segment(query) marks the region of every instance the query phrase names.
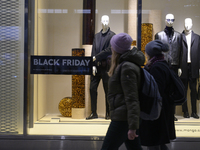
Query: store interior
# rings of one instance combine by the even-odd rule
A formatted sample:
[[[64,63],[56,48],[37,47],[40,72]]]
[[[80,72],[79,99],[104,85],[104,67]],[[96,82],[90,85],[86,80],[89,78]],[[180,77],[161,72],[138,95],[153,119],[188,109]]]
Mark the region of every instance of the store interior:
[[[104,136],[107,130],[110,120],[105,120],[105,95],[101,81],[98,88],[97,111],[99,117],[98,119],[86,120],[85,118],[77,119],[62,116],[58,108],[61,100],[66,97],[72,97],[72,75],[46,75],[32,74],[31,77],[32,82],[31,89],[31,100],[33,105],[31,107],[32,112],[29,117],[32,121],[32,127],[28,129],[28,134],[33,135],[82,135],[86,136],[89,135]],[[82,41],[83,4],[78,0],[69,1],[63,0],[35,0],[34,27],[34,47],[30,55],[59,56],[72,56],[72,48],[83,48]],[[148,0],[142,0],[142,23],[153,23],[153,29],[152,38],[158,32],[165,28],[165,18],[166,14],[171,13],[175,15],[174,29],[181,33],[184,29],[184,18],[191,18],[193,21],[193,30],[195,33],[200,35],[200,28],[197,27],[200,23],[198,13],[199,9],[198,2],[194,1],[193,4],[188,4],[186,0],[180,1],[170,1],[162,2],[158,0],[153,4]],[[99,32],[102,29],[100,20],[101,16],[106,14],[110,17],[110,21],[109,25],[111,30],[117,34],[123,32],[129,33],[135,41],[137,39],[136,28],[131,31],[130,28],[130,24],[131,20],[129,19],[131,15],[136,15],[136,3],[131,3],[131,0],[96,0],[96,8],[95,33]],[[200,125],[200,119],[188,118],[183,118],[182,107],[180,106],[176,106],[176,116],[179,120],[175,122],[177,129],[188,129],[195,128]],[[189,132],[177,132],[178,136],[189,137],[193,137],[197,136],[196,133]],[[189,113],[191,113],[190,96],[190,90],[187,92]],[[89,91],[86,87],[85,94],[89,98],[85,99],[85,103],[90,103]],[[86,117],[90,109],[90,105],[85,104],[86,108],[83,116]],[[133,28],[137,26],[137,20],[131,23],[133,24]],[[197,101],[197,106],[198,114],[199,116],[199,101]],[[135,4],[135,7],[131,8],[130,4]],[[91,50],[92,45],[89,45],[89,52]]]

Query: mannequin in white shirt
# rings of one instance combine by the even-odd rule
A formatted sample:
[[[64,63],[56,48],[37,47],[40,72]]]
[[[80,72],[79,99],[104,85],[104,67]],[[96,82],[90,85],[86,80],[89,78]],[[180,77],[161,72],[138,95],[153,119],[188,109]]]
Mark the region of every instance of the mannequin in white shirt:
[[[192,29],[191,31],[193,24],[192,23],[192,19],[191,18],[187,18],[186,17],[184,26],[185,30],[184,31],[187,42],[188,50],[188,59],[187,57],[188,62],[191,62],[190,58],[190,54],[191,42],[191,33]],[[178,75],[181,76],[182,72],[182,71],[179,67],[178,71]]]
[[[196,106],[197,96],[197,89],[196,91],[197,80],[199,77],[199,67],[200,45],[200,39],[199,35],[195,34],[192,30],[193,23],[191,18],[186,18],[185,21],[184,28],[185,28],[182,34],[183,39],[182,44],[182,50],[183,54],[182,59],[181,70],[182,74],[180,76],[186,88],[186,94],[188,89],[188,83],[191,91],[190,93],[192,110],[191,117],[196,118],[194,119],[199,119],[199,117],[197,114]],[[187,104],[187,100],[182,106],[183,116],[184,118],[188,118],[190,117],[188,111]]]

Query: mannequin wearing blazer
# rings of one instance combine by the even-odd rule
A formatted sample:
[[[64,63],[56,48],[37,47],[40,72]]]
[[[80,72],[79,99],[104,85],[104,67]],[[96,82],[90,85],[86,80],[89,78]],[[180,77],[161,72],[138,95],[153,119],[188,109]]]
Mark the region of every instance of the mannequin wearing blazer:
[[[180,72],[180,68],[181,48],[181,33],[178,32],[174,30],[173,26],[174,20],[175,22],[174,15],[172,14],[167,14],[165,20],[166,28],[162,31],[159,32],[155,34],[155,39],[158,39],[165,43],[167,43],[169,46],[169,52],[164,54],[165,59],[168,63],[173,71],[178,74]],[[178,119],[174,116],[174,120],[177,121]],[[174,107],[174,113],[175,115],[175,105]]]
[[[108,81],[109,77],[107,73],[108,69],[108,65],[107,60],[108,55],[111,55],[111,48],[110,41],[113,35],[115,35],[115,33],[110,30],[109,23],[109,18],[107,15],[103,15],[101,19],[102,26],[102,30],[96,34],[95,35],[93,42],[92,50],[91,55],[93,58],[93,73],[91,76],[90,88],[91,104],[91,114],[85,119],[93,119],[98,118],[97,111],[97,90],[101,79],[102,79],[105,96],[106,112],[105,119],[110,119],[109,110],[109,106],[107,101],[108,85]],[[101,55],[98,54],[102,53],[101,54]]]
[[[180,76],[186,88],[186,93],[188,88],[188,84],[189,82],[189,87],[191,91],[190,93],[192,110],[191,117],[198,119],[199,119],[199,116],[195,113],[197,113],[196,107],[197,97],[197,89],[196,91],[197,80],[199,77],[199,72],[200,64],[199,66],[200,60],[200,39],[199,35],[195,34],[191,29],[192,29],[192,19],[190,18],[186,18],[185,21],[185,29],[182,33],[182,53],[183,51],[182,57],[181,68],[182,72],[181,76]],[[183,116],[186,118],[188,118],[190,117],[188,112],[187,101],[182,105]]]

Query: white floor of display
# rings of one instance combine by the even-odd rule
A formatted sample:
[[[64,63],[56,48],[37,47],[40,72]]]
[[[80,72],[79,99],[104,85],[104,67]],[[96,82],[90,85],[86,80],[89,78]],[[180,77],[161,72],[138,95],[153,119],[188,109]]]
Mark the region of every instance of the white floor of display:
[[[100,116],[99,118],[90,120],[82,119],[73,119],[70,117],[64,117],[60,115],[46,115],[38,121],[34,123],[34,127],[29,129],[29,134],[34,135],[65,135],[84,136],[103,136],[105,135],[110,122],[110,120],[106,120],[102,117]]]
[[[32,135],[64,135],[85,136],[105,136],[108,127],[110,122],[110,120],[106,120],[102,117],[101,116],[97,119],[88,120],[84,119],[73,119],[70,117],[64,117],[58,114],[56,115],[46,115],[42,118],[36,122],[34,123],[34,127],[29,129],[29,134]],[[191,117],[189,118],[184,118],[181,116],[175,116],[179,119],[175,123],[176,133],[177,137],[200,137],[200,119],[195,119]]]

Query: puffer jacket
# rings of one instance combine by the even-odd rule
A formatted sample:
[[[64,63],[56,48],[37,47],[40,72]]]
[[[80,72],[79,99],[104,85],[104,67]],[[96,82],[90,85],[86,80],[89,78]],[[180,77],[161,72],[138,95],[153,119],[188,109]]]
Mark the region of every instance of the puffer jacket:
[[[169,51],[168,53],[164,53],[165,60],[171,65],[175,65],[179,67],[180,67],[181,59],[181,42],[182,40],[181,33],[180,33],[176,31],[172,30],[172,37],[169,37],[169,33],[168,32],[166,28],[165,30],[157,33],[156,32],[155,39],[158,39],[164,42],[164,43],[168,43],[169,45]]]
[[[143,64],[144,66],[145,59],[144,54],[140,51],[139,51],[134,47],[133,49],[121,55],[119,60],[119,64],[116,68],[112,76],[110,77],[108,85],[108,99],[110,111],[111,120],[114,121],[128,121],[129,126],[129,130],[130,129],[134,130],[139,128],[140,107],[139,106],[139,95],[138,91],[140,87],[140,79],[141,81],[140,68]],[[126,61],[122,64],[121,68],[121,70],[119,66],[123,61]]]

